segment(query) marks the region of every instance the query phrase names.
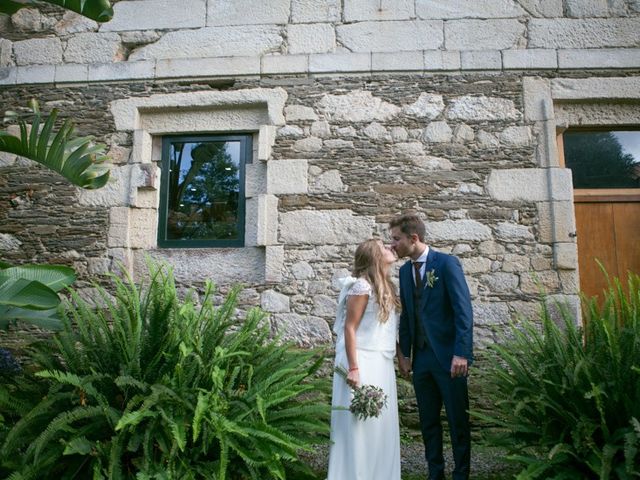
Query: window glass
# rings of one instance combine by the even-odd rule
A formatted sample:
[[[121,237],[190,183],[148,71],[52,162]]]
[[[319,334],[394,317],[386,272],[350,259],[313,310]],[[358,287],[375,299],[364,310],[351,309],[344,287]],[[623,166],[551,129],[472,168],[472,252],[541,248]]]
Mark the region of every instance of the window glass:
[[[250,136],[208,136],[206,137],[167,137],[163,139],[163,158],[161,204],[159,239],[159,246],[242,246],[244,242],[244,164],[251,149],[249,145]]]
[[[568,131],[563,134],[565,165],[572,170],[573,184],[574,188],[581,189],[630,188],[640,188],[640,131],[624,131],[600,131],[596,132],[578,131]]]

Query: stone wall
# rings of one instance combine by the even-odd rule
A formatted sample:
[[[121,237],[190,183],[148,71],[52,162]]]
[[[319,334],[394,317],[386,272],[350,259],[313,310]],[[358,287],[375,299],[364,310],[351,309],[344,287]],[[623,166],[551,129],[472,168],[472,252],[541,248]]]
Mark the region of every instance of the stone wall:
[[[12,262],[46,261],[71,265],[79,271],[81,290],[122,262],[133,274],[141,274],[145,254],[170,262],[183,287],[200,286],[211,277],[225,290],[234,282],[243,282],[242,309],[258,304],[271,313],[272,327],[304,345],[330,342],[338,279],[348,273],[355,245],[370,236],[388,237],[387,223],[394,214],[413,209],[425,218],[431,246],[460,256],[474,300],[477,345],[493,342],[506,323],[518,315],[535,315],[541,287],[554,298],[577,304],[578,276],[570,173],[559,164],[555,143],[556,129],[570,124],[637,125],[640,84],[640,4],[636,1],[489,0],[469,2],[351,0],[189,1],[136,0],[115,2],[115,20],[102,26],[54,8],[28,9],[0,20],[0,110],[16,109],[34,96],[46,112],[55,107],[76,120],[78,131],[107,144],[112,161],[112,183],[97,192],[80,192],[30,161],[5,155],[0,158],[0,257]],[[249,131],[254,135],[254,161],[247,169],[247,246],[242,249],[158,249],[156,242],[159,166],[162,134]]]
[[[455,70],[617,69],[638,67],[640,52],[640,3],[636,0],[479,0],[475,1],[397,0],[131,0],[114,2],[115,19],[101,25],[73,14],[47,7],[43,10],[23,9],[11,17],[0,18],[0,84],[11,84],[250,75],[309,73],[404,71],[432,72]]]
[[[478,341],[493,341],[495,332],[517,313],[533,312],[537,307],[539,283],[551,294],[575,295],[575,266],[559,271],[554,265],[551,242],[543,240],[538,206],[546,197],[544,176],[538,177],[532,122],[524,121],[521,75],[460,76],[381,76],[364,79],[316,79],[305,83],[277,81],[287,94],[283,125],[277,131],[269,162],[284,165],[279,181],[287,185],[290,164],[304,165],[308,184],[305,193],[278,194],[279,229],[277,243],[283,246],[282,279],[274,284],[248,284],[243,297],[245,305],[259,304],[272,314],[273,325],[304,344],[330,341],[329,327],[334,316],[337,279],[348,273],[355,244],[371,236],[388,237],[386,224],[393,215],[410,208],[425,215],[430,243],[436,248],[460,256],[474,298]],[[76,201],[86,194],[58,182],[52,186],[50,174],[24,160],[6,158],[1,176],[13,200],[1,203],[3,231],[12,261],[54,261],[73,265],[81,272],[81,282],[115,267],[113,261],[120,260],[120,248],[110,248],[108,214],[119,208],[121,193],[98,190],[99,202]],[[203,85],[184,86],[167,83],[58,88],[24,87],[17,93],[9,88],[2,93],[3,107],[16,107],[15,98],[38,97],[45,108],[68,105],[67,113],[77,117],[81,132],[100,132],[100,138],[119,154],[113,172],[131,167],[132,136],[117,132],[107,107],[94,108],[120,99],[146,97],[176,92],[202,91]],[[200,285],[205,278],[220,278],[220,270],[200,258],[212,255],[208,252],[188,251],[167,257],[181,272],[185,286]],[[269,87],[273,81],[239,83],[233,88],[250,91],[257,87]],[[51,226],[44,226],[39,223],[41,218],[51,218]],[[59,236],[56,250],[45,246]],[[27,204],[29,196],[47,199]],[[559,179],[568,187],[571,180],[565,176]],[[155,248],[145,248],[144,253],[160,252]]]

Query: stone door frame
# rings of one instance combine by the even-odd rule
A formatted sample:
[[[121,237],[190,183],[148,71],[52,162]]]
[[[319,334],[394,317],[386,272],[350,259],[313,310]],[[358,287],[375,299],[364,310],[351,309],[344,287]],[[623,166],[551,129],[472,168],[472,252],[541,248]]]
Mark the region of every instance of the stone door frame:
[[[549,79],[538,77],[523,77],[523,97],[525,109],[525,120],[533,122],[537,143],[536,157],[538,168],[546,171],[548,180],[548,199],[538,203],[539,221],[541,240],[552,244],[554,255],[554,265],[560,271],[573,278],[576,292],[572,302],[579,312],[579,278],[573,190],[570,171],[563,166],[558,150],[557,134],[570,126],[608,126],[640,124],[640,115],[638,107],[640,103],[640,77],[620,77],[564,78]],[[564,172],[561,176],[553,171]]]

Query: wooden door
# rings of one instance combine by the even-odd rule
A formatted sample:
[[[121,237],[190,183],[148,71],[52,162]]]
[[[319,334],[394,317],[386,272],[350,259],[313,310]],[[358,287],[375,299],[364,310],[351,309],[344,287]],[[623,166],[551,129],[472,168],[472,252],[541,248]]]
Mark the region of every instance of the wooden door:
[[[581,290],[589,297],[599,295],[607,286],[607,280],[598,263],[599,261],[610,277],[618,277],[625,282],[628,270],[640,274],[640,202],[633,202],[581,201],[578,196],[575,205],[580,283]]]
[[[607,277],[617,277],[626,285],[629,271],[640,274],[640,128],[619,130],[611,129],[576,129],[561,133],[558,137],[560,164],[571,169],[573,182],[580,284],[581,291],[588,296],[601,296],[602,291],[608,287]]]

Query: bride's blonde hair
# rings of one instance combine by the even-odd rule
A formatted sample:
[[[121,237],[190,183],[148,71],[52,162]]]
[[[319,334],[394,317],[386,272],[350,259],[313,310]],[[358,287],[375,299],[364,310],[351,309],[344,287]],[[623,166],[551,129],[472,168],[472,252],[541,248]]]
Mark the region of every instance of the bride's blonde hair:
[[[389,269],[385,267],[383,256],[381,241],[376,239],[370,239],[361,243],[357,248],[355,254],[353,273],[354,278],[363,277],[370,283],[375,294],[377,302],[379,306],[379,321],[383,323],[387,321],[390,313],[393,307],[400,308],[400,303],[393,284],[389,275]]]

